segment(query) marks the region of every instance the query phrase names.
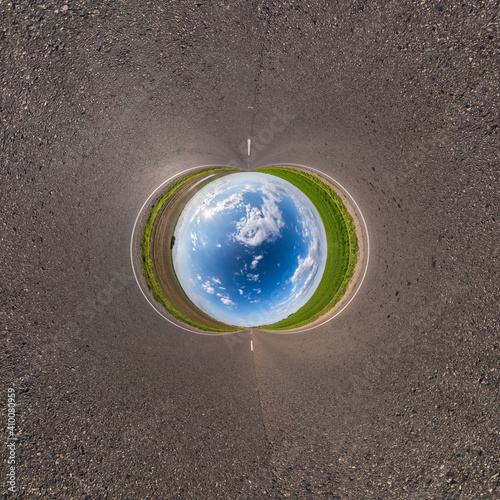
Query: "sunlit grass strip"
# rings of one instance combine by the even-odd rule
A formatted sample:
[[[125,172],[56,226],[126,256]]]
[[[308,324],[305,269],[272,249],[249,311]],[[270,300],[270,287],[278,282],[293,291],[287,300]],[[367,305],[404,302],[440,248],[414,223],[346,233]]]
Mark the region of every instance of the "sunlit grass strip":
[[[335,191],[315,176],[295,169],[283,167],[260,168],[256,171],[277,176],[291,183],[301,190],[311,201],[318,211],[324,226],[327,240],[327,256],[324,274],[316,290],[308,302],[297,311],[281,321],[261,327],[262,329],[283,330],[301,327],[313,322],[331,309],[344,295],[354,272],[358,257],[358,242],[353,219],[341,199]]]
[[[156,217],[164,204],[173,193],[181,186],[193,178],[206,173],[214,171],[223,170],[225,167],[217,167],[196,172],[180,179],[174,184],[157,199],[152,208],[146,221],[143,233],[141,239],[141,258],[143,271],[147,284],[156,300],[160,303],[176,318],[192,326],[205,331],[219,332],[236,331],[230,328],[222,330],[209,327],[195,322],[175,309],[173,306],[164,296],[154,277],[150,253],[151,245],[151,234]]]

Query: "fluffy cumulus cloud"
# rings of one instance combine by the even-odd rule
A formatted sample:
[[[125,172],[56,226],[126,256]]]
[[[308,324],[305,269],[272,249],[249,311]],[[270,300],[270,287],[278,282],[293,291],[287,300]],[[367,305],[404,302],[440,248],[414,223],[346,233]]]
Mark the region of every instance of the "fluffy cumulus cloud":
[[[228,293],[225,288],[219,286],[219,290],[216,294],[216,296],[220,298],[220,300],[223,304],[232,308],[233,307],[237,305],[230,297]]]
[[[214,294],[215,293],[215,289],[213,288],[212,283],[208,280],[201,284],[202,289],[206,292],[210,294]]]
[[[234,193],[227,198],[217,203],[214,209],[213,208],[213,213],[215,213],[234,208],[242,202],[243,198],[242,193]]]
[[[225,288],[221,286],[221,282],[219,278],[215,277],[210,277],[204,280],[199,274],[196,274],[196,278],[201,282],[201,288],[207,293],[213,295],[216,291],[215,287],[218,286],[219,290],[225,290]],[[218,296],[223,296],[219,293],[217,293]]]
[[[263,258],[263,255],[259,255],[257,256],[253,256],[253,259],[251,265],[251,269],[255,269],[256,268],[259,261],[260,260]]]
[[[246,211],[246,216],[242,217],[236,224],[237,231],[232,234],[233,239],[248,247],[255,247],[266,241],[271,242],[275,241],[280,235],[280,230],[284,225],[282,214],[275,201],[268,198],[264,198],[261,208],[253,207],[249,204],[245,205]]]
[[[208,285],[205,283],[201,285],[204,290],[208,293],[210,294],[214,294],[215,293],[215,289],[209,285]]]
[[[273,201],[278,202],[282,200],[282,195],[289,196],[288,192],[284,191],[283,187],[271,182],[263,182],[260,188],[260,192],[270,200]]]

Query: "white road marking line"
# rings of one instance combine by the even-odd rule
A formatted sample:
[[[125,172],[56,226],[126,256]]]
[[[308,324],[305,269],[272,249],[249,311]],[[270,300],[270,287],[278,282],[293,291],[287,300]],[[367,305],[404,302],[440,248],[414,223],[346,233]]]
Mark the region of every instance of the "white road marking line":
[[[248,139],[248,156],[250,156],[251,148],[251,139]]]
[[[255,350],[253,348],[253,340],[251,340],[251,351]]]

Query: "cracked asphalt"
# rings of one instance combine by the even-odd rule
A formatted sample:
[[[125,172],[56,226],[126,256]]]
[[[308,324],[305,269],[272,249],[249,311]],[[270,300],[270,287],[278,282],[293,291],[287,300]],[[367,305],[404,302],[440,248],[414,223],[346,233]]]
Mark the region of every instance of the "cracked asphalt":
[[[258,1],[42,2],[0,2],[1,134],[0,194],[1,406],[7,408],[8,387],[16,390],[16,492],[7,491],[8,447],[2,448],[2,495],[15,498],[346,499],[493,499],[499,496],[499,199],[498,164],[499,70],[498,1]],[[327,173],[350,191],[366,218],[371,244],[370,265],[365,283],[353,303],[335,320],[312,331],[290,335],[250,332],[222,337],[189,334],[164,321],[146,302],[133,278],[128,249],[134,220],[150,192],[173,174],[198,165],[224,164],[250,169],[273,163],[303,164]],[[8,439],[6,411],[1,435]],[[251,156],[247,156],[247,138],[252,138]]]

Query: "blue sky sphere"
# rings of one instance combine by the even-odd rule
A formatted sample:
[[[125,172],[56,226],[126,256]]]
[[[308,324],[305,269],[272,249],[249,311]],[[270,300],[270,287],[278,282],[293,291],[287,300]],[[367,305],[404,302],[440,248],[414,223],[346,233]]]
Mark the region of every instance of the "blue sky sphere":
[[[307,302],[317,288],[324,271],[327,253],[326,236],[319,214],[307,196],[290,183],[273,175],[255,172],[233,173],[215,180],[201,188],[188,202],[181,213],[174,231],[175,241],[172,251],[174,269],[181,286],[192,302],[210,316],[227,324],[243,327],[259,326],[273,323],[285,318],[296,311]]]

